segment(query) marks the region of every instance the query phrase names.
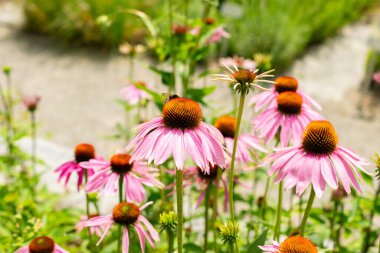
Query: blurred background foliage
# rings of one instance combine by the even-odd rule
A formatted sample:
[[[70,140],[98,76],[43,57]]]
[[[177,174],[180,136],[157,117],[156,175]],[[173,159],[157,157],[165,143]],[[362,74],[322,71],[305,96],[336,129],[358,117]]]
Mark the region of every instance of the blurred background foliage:
[[[210,15],[223,21],[231,35],[227,48],[223,54],[234,55],[239,55],[251,58],[254,53],[267,53],[273,55],[273,63],[277,69],[286,67],[309,46],[323,41],[330,36],[334,35],[342,26],[359,18],[363,12],[375,4],[378,0],[316,0],[312,1],[296,0],[289,1],[285,0],[196,0],[192,1],[174,1],[178,9],[188,2],[191,17],[200,15],[206,5],[214,7]],[[157,26],[167,23],[168,1],[160,0],[144,0],[138,1],[112,0],[24,0],[23,10],[26,18],[25,27],[30,31],[53,36],[66,43],[74,43],[78,45],[93,45],[108,49],[116,48],[122,43],[126,41],[130,43],[142,43],[146,42],[147,31],[140,19],[130,14],[122,13],[126,9],[138,9],[149,15]],[[177,12],[177,20],[181,18]]]

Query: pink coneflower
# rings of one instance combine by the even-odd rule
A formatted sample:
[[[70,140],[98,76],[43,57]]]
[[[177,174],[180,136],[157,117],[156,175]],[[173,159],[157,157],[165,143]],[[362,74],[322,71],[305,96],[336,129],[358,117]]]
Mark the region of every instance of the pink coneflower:
[[[209,25],[211,25],[215,23],[216,21],[216,19],[211,17],[207,17],[202,20],[204,24]]]
[[[163,108],[162,115],[138,126],[139,132],[135,138],[130,143],[127,148],[129,151],[133,146],[132,160],[148,160],[149,163],[153,162],[157,165],[164,163],[172,154],[177,168],[182,170],[187,156],[189,155],[199,168],[209,173],[209,163],[212,166],[217,165],[221,167],[225,167],[225,160],[223,150],[223,137],[219,131],[214,127],[202,122],[202,112],[200,106],[195,101],[185,98],[181,98],[177,96],[172,96],[165,104]]]
[[[258,115],[253,121],[253,124],[256,131],[260,131],[259,138],[265,138],[266,143],[271,141],[278,131],[280,131],[280,142],[283,147],[287,146],[290,141],[295,145],[300,141],[304,129],[310,121],[315,120],[324,119],[319,114],[304,104],[302,96],[295,92],[288,91],[280,93],[276,100],[276,104],[269,107]]]
[[[64,186],[66,187],[69,180],[73,172],[77,173],[78,177],[77,185],[78,191],[83,182],[84,172],[85,169],[80,165],[81,162],[85,162],[91,159],[95,158],[95,148],[90,144],[78,144],[75,149],[74,156],[74,160],[65,163],[58,167],[54,172],[59,173],[58,181],[65,180]],[[88,176],[90,176],[95,172],[91,169],[87,169]]]
[[[138,88],[137,85],[147,87],[146,83],[142,82],[133,82],[135,83],[129,82],[127,86],[123,88],[120,92],[124,99],[131,105],[135,105],[143,101],[149,100],[151,98],[150,95],[143,90]]]
[[[308,239],[301,236],[291,236],[286,239],[280,244],[274,241],[272,245],[259,246],[260,249],[263,250],[263,253],[318,253],[318,251],[315,245]]]
[[[273,163],[269,171],[269,175],[273,175],[274,173],[278,172],[275,182],[277,183],[283,180],[285,189],[288,189],[296,186],[296,192],[299,196],[304,192],[308,185],[312,184],[317,197],[321,197],[325,189],[326,183],[334,189],[338,189],[338,177],[347,193],[351,193],[350,184],[361,193],[361,189],[359,184],[357,178],[362,179],[361,174],[356,170],[359,169],[366,172],[362,166],[367,164],[364,158],[360,157],[352,151],[344,147],[338,146],[338,137],[334,128],[330,122],[323,120],[319,121],[313,121],[309,123],[303,134],[302,143],[293,147],[281,148],[276,149],[276,153],[270,155],[268,161]]]
[[[220,178],[220,182],[217,180],[218,166],[210,166],[210,173],[208,174],[204,172],[201,168],[194,166],[188,168],[184,170],[184,181],[183,188],[190,187],[196,185],[197,189],[200,193],[196,203],[196,208],[198,208],[202,202],[205,196],[205,192],[210,183],[213,183],[219,188],[223,187],[224,193],[224,210],[227,210],[228,202],[228,190],[227,183],[226,179],[222,176]],[[168,184],[167,189],[171,189],[175,187],[175,183],[173,183],[169,185]],[[169,194],[172,195],[174,194],[174,191]],[[222,185],[219,184],[222,183]]]
[[[214,74],[214,80],[218,80],[225,81],[229,82],[233,84],[233,89],[237,91],[238,93],[243,94],[247,94],[251,91],[255,91],[256,88],[260,90],[269,90],[261,86],[260,83],[269,83],[271,84],[275,82],[264,78],[270,78],[274,76],[271,74],[274,70],[265,71],[265,72],[258,74],[259,69],[249,69],[251,70],[244,69],[240,69],[235,65],[231,68],[225,64],[226,69],[225,74]]]
[[[230,36],[230,34],[221,27],[217,27],[209,38],[207,39],[206,44],[212,44],[218,42],[223,38],[229,38]]]
[[[376,72],[373,76],[373,80],[378,84],[380,84],[380,72]]]
[[[256,69],[256,67],[257,65],[255,61],[248,59],[246,59],[242,57],[235,56],[233,57],[225,58],[221,58],[219,61],[219,63],[223,66],[227,66],[230,68],[234,68],[235,65],[238,69],[252,70]]]
[[[251,134],[239,134],[237,146],[236,156],[236,160],[244,163],[253,161],[252,154],[256,155],[257,150],[258,151],[265,153],[267,152],[265,148],[261,146],[261,141],[255,135]],[[233,149],[234,137],[236,129],[236,121],[235,117],[229,116],[222,116],[217,119],[214,125],[222,134],[224,138],[228,154],[231,155]]]
[[[145,217],[141,215],[141,211],[145,209],[148,206],[152,204],[152,202],[149,202],[144,205],[140,207],[132,203],[122,202],[114,207],[112,214],[104,216],[100,216],[92,218],[86,223],[86,227],[105,227],[103,234],[97,244],[99,245],[112,226],[116,224],[123,227],[122,248],[123,253],[129,253],[129,229],[133,227],[136,231],[139,238],[141,248],[142,252],[145,252],[145,238],[154,249],[155,245],[154,241],[159,241],[159,235],[152,225]],[[147,232],[143,226],[143,225],[147,228]]]
[[[89,219],[100,216],[97,214],[93,214],[88,217],[84,215],[85,216],[81,216],[81,220],[78,222],[77,222],[75,226],[76,230],[78,233],[82,231],[86,226],[86,223]],[[102,235],[104,228],[104,227],[99,226],[97,227],[90,227],[90,233],[91,235],[95,234],[100,237]]]
[[[258,94],[253,96],[250,101],[250,104],[255,105],[254,108],[256,112],[257,112],[272,105],[276,104],[276,100],[279,94],[283,92],[291,91],[296,92],[301,95],[304,103],[309,106],[318,110],[321,110],[321,106],[313,99],[309,96],[298,90],[298,81],[294,77],[286,76],[281,76],[277,78],[276,77],[275,82],[276,82],[273,88],[267,91],[264,91]]]
[[[128,200],[140,203],[145,200],[145,190],[143,185],[160,187],[161,188],[165,186],[155,178],[158,176],[157,169],[148,167],[142,162],[138,161],[131,162],[131,156],[127,154],[115,154],[109,161],[97,159],[93,159],[88,162],[81,163],[82,168],[94,169],[96,170],[95,174],[91,177],[86,185],[86,191],[91,192],[96,192],[103,188],[105,194],[115,194],[118,190],[120,177],[124,177],[125,193]]]
[[[27,109],[28,111],[32,112],[36,110],[39,103],[41,99],[41,97],[37,95],[26,95],[22,97],[22,101],[24,105]]]
[[[175,35],[182,36],[188,33],[190,29],[190,27],[186,25],[177,24],[173,24],[172,29],[172,31]]]
[[[22,247],[15,251],[14,253],[69,253],[69,252],[61,248],[61,247],[54,243],[54,241],[50,238],[46,236],[40,236],[42,237],[37,237],[31,241],[31,243],[27,246]]]

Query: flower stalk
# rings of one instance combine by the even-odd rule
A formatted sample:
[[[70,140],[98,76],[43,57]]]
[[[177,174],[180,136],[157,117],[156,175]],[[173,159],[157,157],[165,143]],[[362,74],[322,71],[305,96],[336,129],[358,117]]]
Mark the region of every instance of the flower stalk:
[[[182,253],[183,251],[182,244],[183,246],[183,170],[176,169],[176,186],[177,206],[178,223],[177,238],[177,249],[178,253]]]
[[[308,202],[302,220],[300,227],[300,235],[304,237],[305,229],[308,217],[310,213],[315,197],[315,192],[313,188],[312,187],[310,194]]]
[[[231,220],[235,223],[235,217],[234,202],[233,197],[234,199],[234,174],[235,162],[237,146],[238,139],[242,117],[242,116],[246,94],[247,93],[241,92],[240,95],[239,106],[237,114],[237,121],[236,128],[234,136],[234,141],[232,154],[231,159],[231,165],[229,173],[229,204]]]
[[[274,233],[274,240],[275,240],[279,241],[281,230],[281,218],[282,212],[283,194],[283,182],[282,180],[279,184],[278,194],[278,198],[277,213],[275,226]]]
[[[212,182],[211,179],[207,186],[205,194],[205,211],[204,215],[205,223],[204,242],[204,252],[207,252],[208,248],[208,243],[209,225],[209,213],[210,201],[210,197],[212,186]]]

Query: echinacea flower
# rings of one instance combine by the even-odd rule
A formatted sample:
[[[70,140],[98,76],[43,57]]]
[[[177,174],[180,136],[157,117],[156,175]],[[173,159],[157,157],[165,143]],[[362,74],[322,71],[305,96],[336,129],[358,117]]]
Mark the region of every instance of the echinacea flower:
[[[236,154],[236,160],[244,163],[253,161],[251,154],[256,155],[257,150],[258,151],[265,153],[268,151],[263,147],[262,148],[261,142],[259,138],[252,134],[239,134],[238,139]],[[235,133],[236,129],[236,121],[235,117],[229,116],[220,116],[216,121],[214,125],[222,134],[224,138],[227,151],[230,156],[233,150],[234,138]]]
[[[60,166],[54,171],[59,174],[58,181],[64,180],[65,188],[71,176],[75,172],[78,176],[77,187],[79,192],[80,187],[82,184],[85,170],[80,164],[81,162],[85,162],[95,158],[95,149],[92,144],[88,144],[82,143],[84,144],[78,144],[75,149],[74,156],[74,160],[66,162]],[[89,177],[95,172],[91,169],[88,169],[87,172]]]
[[[258,74],[259,69],[251,70],[244,69],[240,69],[235,65],[231,68],[225,64],[226,69],[225,74],[214,74],[214,80],[218,80],[227,81],[233,84],[233,89],[240,93],[244,94],[248,94],[252,89],[254,92],[255,88],[262,90],[269,90],[259,85],[259,83],[276,83],[273,81],[263,79],[274,76],[270,73],[275,70],[271,70]]]
[[[127,150],[134,148],[132,155],[132,161],[137,160],[148,160],[149,163],[154,162],[155,165],[163,164],[172,154],[177,169],[183,170],[186,158],[190,156],[197,166],[209,173],[209,165],[213,166],[217,165],[221,167],[225,167],[225,160],[223,150],[223,137],[219,131],[214,127],[206,123],[202,122],[202,111],[199,105],[193,100],[176,96],[171,96],[164,105],[161,116],[151,120],[138,126],[139,132],[133,140],[129,143]]]
[[[338,189],[338,178],[347,194],[351,193],[350,184],[358,191],[362,192],[358,180],[363,179],[358,169],[366,173],[363,165],[369,164],[365,159],[359,156],[349,149],[338,145],[338,136],[333,126],[330,122],[323,120],[310,122],[303,133],[302,142],[298,145],[290,147],[274,149],[276,152],[268,157],[268,161],[273,163],[268,173],[270,175],[278,172],[275,182],[284,181],[284,188],[288,189],[296,186],[296,193],[300,196],[311,183],[317,197],[321,197],[325,189],[326,183],[333,189]]]
[[[380,84],[380,71],[378,72],[377,72],[372,76],[374,77],[372,77],[374,81],[378,84]]]
[[[79,233],[80,232],[85,228],[86,228],[86,223],[89,219],[100,216],[98,215],[100,214],[93,214],[88,217],[84,215],[85,216],[81,216],[81,220],[80,221],[76,223],[75,227],[77,232]],[[90,233],[91,235],[95,234],[100,237],[102,235],[104,228],[103,229],[100,225],[99,227],[90,227]]]
[[[272,245],[259,246],[259,248],[263,250],[263,253],[318,253],[318,251],[316,247],[313,243],[313,242],[308,239],[301,236],[291,236],[286,239],[280,244],[274,241]]]
[[[209,25],[211,25],[215,23],[216,21],[216,19],[211,17],[207,17],[202,20],[204,24]]]
[[[109,161],[98,159],[93,159],[88,162],[81,163],[82,168],[92,169],[96,170],[95,174],[91,177],[86,185],[86,191],[91,192],[98,192],[103,188],[104,194],[115,194],[118,190],[120,177],[122,177],[124,182],[125,192],[127,199],[133,201],[140,203],[145,200],[145,190],[143,185],[154,186],[161,188],[165,186],[158,180],[155,178],[158,176],[157,169],[148,167],[142,161],[131,161],[131,156],[127,154],[120,154],[122,153],[113,155]]]
[[[186,25],[177,24],[173,24],[172,29],[172,31],[175,35],[182,36],[188,33],[190,29],[190,27]]]
[[[230,36],[230,34],[221,27],[217,27],[213,32],[209,38],[207,39],[206,44],[212,44],[218,42],[223,38],[229,38]]]
[[[128,202],[122,202],[115,206],[112,213],[108,215],[95,217],[90,219],[86,224],[87,227],[105,227],[103,234],[97,244],[98,246],[113,225],[117,225],[122,226],[123,230],[122,245],[122,253],[129,253],[129,230],[133,227],[136,231],[139,238],[141,250],[145,253],[145,240],[147,240],[152,247],[155,248],[155,241],[159,241],[159,235],[152,225],[140,212],[153,203],[154,202],[149,202],[144,205],[140,207],[132,203]]]
[[[137,87],[137,85],[141,85],[142,86],[147,87],[147,84],[143,82],[139,81],[140,82],[133,82],[135,83],[129,82],[127,86],[123,88],[120,92],[123,98],[131,105],[135,105],[145,100],[145,101],[150,99],[151,98],[150,95],[143,90]]]
[[[309,96],[298,90],[298,81],[294,77],[286,76],[281,76],[275,79],[275,83],[273,88],[267,91],[262,92],[253,96],[250,101],[250,104],[253,105],[256,112],[276,104],[276,100],[279,94],[284,92],[291,91],[296,92],[301,95],[304,103],[310,107],[315,108],[313,109],[321,110],[321,106],[313,99]]]
[[[37,95],[26,95],[22,97],[22,101],[24,105],[28,111],[33,112],[36,110],[39,103],[41,99],[41,97]]]
[[[184,170],[184,183],[183,187],[185,188],[191,186],[195,184],[200,194],[197,200],[195,208],[198,208],[201,204],[205,196],[206,189],[212,182],[216,187],[221,188],[223,187],[224,195],[224,210],[227,210],[228,206],[228,190],[227,183],[226,179],[222,176],[220,176],[220,182],[217,180],[218,168],[217,166],[210,167],[210,173],[208,174],[203,171],[198,167],[194,166]],[[167,187],[174,187],[174,183],[172,185]]]
[[[14,253],[69,253],[69,252],[63,249],[58,245],[54,243],[54,241],[50,238],[46,236],[40,236],[42,237],[37,237],[31,241],[31,242],[28,246],[24,246],[15,251]]]
[[[242,57],[235,56],[233,57],[225,58],[221,58],[219,61],[219,63],[223,66],[227,66],[231,68],[234,68],[235,65],[238,69],[252,70],[255,69],[257,65],[255,61],[248,59],[246,59]]]
[[[304,104],[303,97],[298,93],[291,91],[281,92],[276,99],[276,103],[269,107],[258,115],[253,121],[253,123],[255,130],[260,132],[259,138],[265,138],[266,143],[269,143],[274,137],[279,130],[280,132],[280,142],[283,147],[287,146],[291,140],[294,145],[300,142],[303,131],[310,121],[323,119],[321,115],[311,109],[311,108]]]

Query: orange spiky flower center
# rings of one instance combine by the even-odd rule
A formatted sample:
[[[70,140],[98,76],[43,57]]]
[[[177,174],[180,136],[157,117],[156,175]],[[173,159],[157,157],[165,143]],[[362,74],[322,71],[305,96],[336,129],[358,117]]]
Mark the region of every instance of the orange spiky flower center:
[[[296,115],[300,113],[302,108],[302,104],[303,100],[302,101],[302,96],[295,92],[288,91],[282,93],[278,95],[277,100],[277,106],[278,110],[284,114],[292,115]]]
[[[135,223],[137,221],[140,214],[140,210],[138,206],[132,203],[122,202],[115,206],[112,213],[113,219],[115,222],[121,225],[131,225]]]
[[[175,24],[172,26],[172,30],[175,35],[184,35],[188,32],[190,28],[186,25]]]
[[[32,253],[53,253],[54,249],[54,241],[50,238],[46,236],[40,236],[42,237],[37,237],[33,240],[31,242],[29,245],[29,252]]]
[[[113,155],[111,159],[111,170],[116,173],[121,174],[127,173],[131,171],[133,167],[133,163],[130,163],[131,156],[128,154],[115,154],[117,155]]]
[[[84,144],[79,144],[76,146],[74,154],[75,160],[78,163],[88,161],[94,158],[95,158],[95,150],[94,145],[82,143]]]
[[[302,148],[308,153],[319,155],[328,155],[334,152],[338,143],[338,136],[333,126],[329,121],[323,120],[315,121],[310,122],[304,131],[303,135],[302,144]]]
[[[237,81],[236,82],[241,84],[252,83],[255,81],[257,75],[253,72],[249,70],[241,69],[236,71],[232,74],[233,78]]]
[[[202,171],[202,169],[198,167],[197,166],[198,172],[198,174],[200,178],[209,180],[216,179],[217,175],[218,166],[216,165],[212,166],[210,166],[210,172],[208,175],[206,172]]]
[[[194,101],[190,99],[185,98],[175,97],[166,102],[163,108],[162,114],[163,120],[164,125],[171,128],[190,129],[195,128],[199,125],[202,120],[203,115],[199,104]]]
[[[226,137],[234,138],[236,127],[236,121],[235,117],[229,116],[220,116],[216,121],[214,125],[222,134],[225,138]]]
[[[275,89],[279,94],[283,92],[290,91],[296,91],[298,87],[298,83],[297,79],[294,78],[289,76],[281,76],[275,79],[276,84],[275,85]]]
[[[315,245],[308,239],[301,236],[293,236],[289,237],[280,244],[278,251],[280,253],[318,253],[318,251]]]
[[[217,21],[213,18],[211,17],[207,17],[203,19],[203,22],[208,25],[211,25],[215,23]]]

